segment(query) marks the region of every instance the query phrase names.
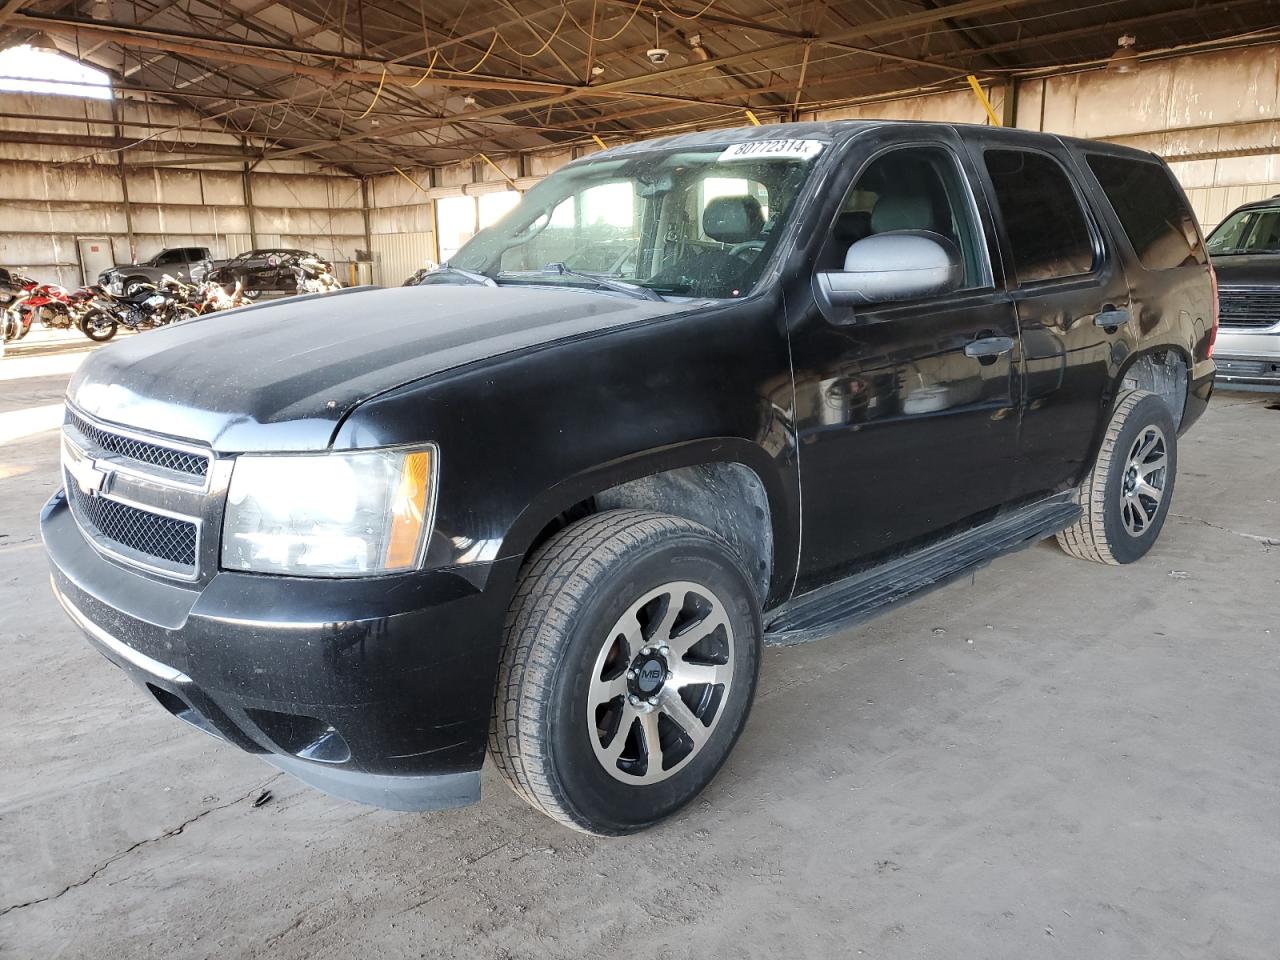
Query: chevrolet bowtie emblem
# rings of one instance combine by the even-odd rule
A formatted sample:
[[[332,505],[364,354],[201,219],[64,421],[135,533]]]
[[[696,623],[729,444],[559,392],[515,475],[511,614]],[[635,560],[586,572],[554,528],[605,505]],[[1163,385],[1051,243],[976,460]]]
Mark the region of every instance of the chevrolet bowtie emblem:
[[[111,474],[99,468],[96,461],[86,457],[70,457],[68,461],[67,468],[81,491],[88,496],[96,496],[107,491]]]

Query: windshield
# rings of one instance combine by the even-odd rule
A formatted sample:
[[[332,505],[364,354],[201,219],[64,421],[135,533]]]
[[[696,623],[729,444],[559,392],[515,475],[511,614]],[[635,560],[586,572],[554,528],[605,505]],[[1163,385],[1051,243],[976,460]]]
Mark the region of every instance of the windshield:
[[[1205,243],[1210,254],[1225,255],[1261,253],[1280,253],[1280,208],[1265,208],[1235,212],[1216,228]]]
[[[603,288],[594,278],[636,285],[667,297],[728,298],[746,296],[758,281],[791,216],[798,195],[825,143],[814,140],[780,140],[662,151],[586,162],[566,167],[536,185],[506,216],[471,239],[446,265],[505,285],[530,284]],[[465,276],[445,270],[425,276],[423,283],[467,282]]]

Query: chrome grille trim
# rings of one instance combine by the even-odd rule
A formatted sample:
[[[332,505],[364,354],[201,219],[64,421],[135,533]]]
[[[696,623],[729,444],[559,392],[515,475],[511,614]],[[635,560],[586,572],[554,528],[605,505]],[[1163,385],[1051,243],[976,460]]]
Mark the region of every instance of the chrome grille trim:
[[[203,531],[220,518],[221,501],[208,493],[216,472],[224,486],[230,464],[219,460],[211,451],[98,423],[69,408],[63,426],[63,478],[69,509],[82,534],[95,550],[122,563],[165,577],[188,581],[198,580],[210,561]],[[190,455],[204,462],[204,475],[196,476],[123,454],[121,450],[142,451],[142,456],[151,456],[145,448]],[[115,441],[123,437],[141,447],[129,447]]]
[[[1280,287],[1219,286],[1219,312],[1220,326],[1258,331],[1265,331],[1280,324]]]
[[[164,438],[144,435],[125,428],[96,421],[67,404],[63,428],[70,426],[78,436],[80,446],[113,461],[116,469],[134,471],[161,481],[169,480],[191,485],[207,486],[212,457],[209,451]]]

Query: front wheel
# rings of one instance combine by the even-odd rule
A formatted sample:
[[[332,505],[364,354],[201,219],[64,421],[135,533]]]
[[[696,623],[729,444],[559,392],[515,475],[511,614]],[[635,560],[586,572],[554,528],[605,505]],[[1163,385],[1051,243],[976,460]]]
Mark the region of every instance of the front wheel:
[[[526,563],[507,616],[489,748],[498,769],[521,798],[567,826],[604,837],[632,833],[660,821],[689,803],[715,776],[741,733],[755,694],[763,629],[752,582],[727,544],[707,527],[674,516],[629,509],[596,514],[566,528],[539,548]]]
[[[1169,511],[1177,470],[1177,433],[1168,405],[1157,395],[1144,391],[1130,391],[1119,398],[1093,468],[1076,495],[1083,512],[1078,522],[1057,535],[1058,544],[1071,556],[1107,564],[1130,564],[1147,554],[1157,538]]]

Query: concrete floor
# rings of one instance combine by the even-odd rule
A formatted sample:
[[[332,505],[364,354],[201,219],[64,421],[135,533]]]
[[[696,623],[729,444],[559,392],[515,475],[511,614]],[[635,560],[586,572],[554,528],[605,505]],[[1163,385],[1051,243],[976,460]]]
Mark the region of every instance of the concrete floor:
[[[766,654],[759,700],[738,750],[705,796],[667,826],[628,840],[600,841],[563,830],[524,805],[487,769],[479,806],[433,815],[388,814],[329,799],[172,720],[81,641],[50,595],[34,517],[55,486],[56,433],[46,432],[0,444],[0,956],[20,958],[125,957],[644,957],[1110,958],[1275,958],[1280,936],[1280,408],[1274,397],[1222,394],[1183,444],[1173,518],[1146,560],[1121,570],[1071,560],[1047,542],[857,630],[821,643]],[[18,357],[0,363],[0,426],[8,411],[55,402],[71,361]]]

